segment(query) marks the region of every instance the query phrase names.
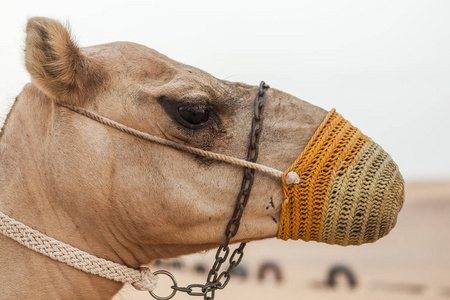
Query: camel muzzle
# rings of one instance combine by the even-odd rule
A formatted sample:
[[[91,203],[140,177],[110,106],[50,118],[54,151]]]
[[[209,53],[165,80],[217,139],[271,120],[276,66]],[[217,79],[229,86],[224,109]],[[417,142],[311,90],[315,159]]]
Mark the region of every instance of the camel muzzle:
[[[296,161],[284,172],[282,179],[285,199],[282,206],[279,229],[277,237],[284,240],[288,239],[320,242],[345,246],[374,242],[389,233],[396,223],[397,216],[404,202],[404,181],[395,162],[383,149],[332,109],[328,114]]]

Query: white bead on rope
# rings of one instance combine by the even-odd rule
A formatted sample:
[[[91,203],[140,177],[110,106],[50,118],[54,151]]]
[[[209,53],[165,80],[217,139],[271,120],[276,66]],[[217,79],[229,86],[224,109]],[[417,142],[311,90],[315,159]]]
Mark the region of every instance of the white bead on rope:
[[[285,178],[285,182],[287,185],[296,184],[300,183],[300,179],[298,174],[296,172],[292,171],[291,171],[289,172],[288,172]]]

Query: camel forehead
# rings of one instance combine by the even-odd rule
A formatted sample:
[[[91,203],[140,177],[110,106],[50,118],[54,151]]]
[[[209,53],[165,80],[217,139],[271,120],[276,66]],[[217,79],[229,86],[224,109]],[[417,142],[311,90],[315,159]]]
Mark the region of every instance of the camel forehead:
[[[196,70],[196,68],[182,64],[173,60],[153,49],[146,46],[130,42],[113,42],[111,43],[98,45],[82,48],[82,51],[88,56],[94,58],[100,58],[108,69],[115,69],[119,70],[124,68],[128,69],[133,66],[137,69],[141,69],[147,67],[155,68],[155,66],[169,68]]]
[[[153,60],[165,60],[169,61],[174,62],[164,55],[155,50],[140,44],[129,42],[111,42],[111,43],[96,45],[82,48],[82,51],[88,56],[100,56],[111,60],[111,62],[125,60],[132,61],[136,61],[144,59]]]
[[[112,43],[97,45],[84,48],[82,50],[87,56],[102,61],[102,65],[111,73],[127,74],[127,77],[136,79],[140,81],[144,78],[149,79],[156,79],[165,81],[173,79],[175,77],[189,77],[190,80],[211,82],[212,76],[201,70],[191,66],[183,64],[171,59],[155,50],[146,46],[140,44],[129,42],[112,42]]]

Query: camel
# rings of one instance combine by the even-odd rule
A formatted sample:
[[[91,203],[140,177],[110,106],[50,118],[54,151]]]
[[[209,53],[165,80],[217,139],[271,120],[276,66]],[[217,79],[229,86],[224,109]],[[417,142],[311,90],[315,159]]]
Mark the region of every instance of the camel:
[[[148,47],[130,42],[118,42],[81,48],[76,45],[68,29],[56,20],[36,17],[29,19],[26,29],[25,64],[31,78],[17,98],[8,114],[0,135],[0,211],[56,239],[94,255],[134,268],[158,259],[169,258],[215,248],[223,242],[225,227],[232,214],[242,178],[242,167],[208,159],[142,140],[81,116],[60,105],[56,102],[84,108],[141,131],[179,143],[243,159],[246,155],[255,96],[259,87],[217,79],[201,70],[175,61]],[[85,273],[36,253],[0,234],[0,299],[110,299],[123,287],[120,283]],[[274,88],[269,88],[265,108],[264,132],[261,138],[258,163],[283,170],[292,164],[327,115],[327,111]],[[233,243],[272,238],[277,235],[283,196],[281,183],[270,176],[257,173],[252,192]]]

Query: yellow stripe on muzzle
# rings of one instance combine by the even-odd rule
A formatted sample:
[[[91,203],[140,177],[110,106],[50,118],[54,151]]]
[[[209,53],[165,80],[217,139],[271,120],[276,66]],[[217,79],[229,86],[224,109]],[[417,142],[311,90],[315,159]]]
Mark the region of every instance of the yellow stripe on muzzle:
[[[347,121],[333,109],[327,116],[301,154],[290,168],[285,171],[283,176],[284,200],[282,207],[278,238],[284,240],[288,239],[310,241],[315,241],[345,246],[373,242],[386,235],[395,226],[398,214],[404,202],[404,182],[396,164],[384,150]],[[297,183],[286,182],[286,178],[292,175],[296,177],[292,172],[296,173],[301,181]]]

